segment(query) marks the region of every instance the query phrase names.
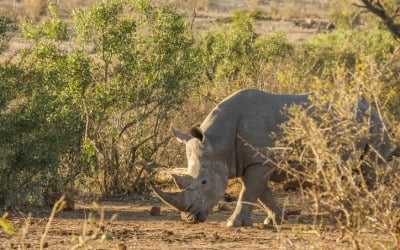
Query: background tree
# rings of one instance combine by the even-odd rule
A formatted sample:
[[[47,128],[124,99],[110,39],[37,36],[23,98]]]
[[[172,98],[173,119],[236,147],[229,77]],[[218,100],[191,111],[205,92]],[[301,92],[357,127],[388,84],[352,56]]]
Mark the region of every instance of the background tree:
[[[137,173],[137,166],[156,160],[159,147],[166,144],[170,138],[160,131],[168,130],[170,116],[185,100],[197,83],[200,73],[198,55],[184,17],[168,6],[155,7],[148,1],[136,1],[131,4],[127,1],[110,0],[97,3],[87,9],[78,9],[73,12],[74,27],[70,26],[58,16],[57,5],[49,4],[49,17],[36,25],[28,22],[22,26],[22,33],[25,38],[32,40],[32,47],[22,50],[11,65],[0,67],[0,102],[1,106],[0,121],[0,165],[2,173],[0,177],[0,198],[8,204],[29,203],[40,203],[44,195],[50,190],[62,191],[68,181],[79,181],[106,195],[115,194],[131,190]]]
[[[67,36],[59,37],[59,28],[66,24],[54,17],[45,22],[35,31],[42,31],[36,33],[36,41],[32,48],[22,51],[18,58],[16,63],[2,65],[0,72],[1,105],[0,120],[0,144],[2,149],[0,153],[0,167],[2,173],[0,177],[0,192],[5,206],[26,203],[39,203],[44,193],[50,189],[62,186],[68,173],[61,172],[60,163],[62,158],[76,157],[69,154],[80,148],[81,136],[84,127],[79,112],[75,112],[78,108],[73,99],[64,94],[70,85],[70,74],[78,61],[74,61],[73,57],[59,51],[56,46]],[[29,37],[32,33],[24,32]]]
[[[74,19],[80,44],[79,50],[90,59],[92,80],[84,94],[82,104],[85,122],[84,151],[87,161],[91,168],[103,193],[110,194],[123,192],[131,189],[137,171],[135,167],[154,160],[158,149],[168,141],[169,137],[160,132],[167,129],[167,122],[171,111],[183,103],[190,91],[196,84],[199,73],[197,55],[188,26],[183,16],[167,6],[154,7],[147,1],[138,1],[131,5],[134,11],[131,16],[124,14],[130,5],[123,1],[103,1],[86,10],[77,10],[74,14]]]
[[[375,0],[361,0],[362,4],[354,4],[359,7],[367,10],[375,15],[381,19],[383,23],[388,29],[391,33],[395,39],[400,39],[400,23],[399,19],[400,15],[400,2],[396,0],[389,0],[385,1]]]

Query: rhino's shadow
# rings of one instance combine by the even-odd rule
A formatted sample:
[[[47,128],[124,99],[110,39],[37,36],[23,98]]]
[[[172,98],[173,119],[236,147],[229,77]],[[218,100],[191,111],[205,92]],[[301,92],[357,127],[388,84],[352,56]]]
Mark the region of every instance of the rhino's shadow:
[[[161,211],[159,215],[154,216],[150,214],[150,210],[151,206],[143,206],[132,209],[105,209],[104,214],[104,220],[108,221],[117,214],[116,221],[172,221],[185,223],[180,219],[180,213],[172,210],[163,206],[161,207]],[[78,208],[72,211],[66,211],[58,212],[55,217],[60,219],[79,220],[84,220],[88,218],[90,213],[96,218],[101,218],[98,212],[92,209],[88,208]],[[223,212],[215,212],[209,215],[209,221],[219,222],[226,221],[230,214],[230,213],[225,211]],[[48,218],[49,214],[43,212],[33,215],[33,217],[38,218]]]

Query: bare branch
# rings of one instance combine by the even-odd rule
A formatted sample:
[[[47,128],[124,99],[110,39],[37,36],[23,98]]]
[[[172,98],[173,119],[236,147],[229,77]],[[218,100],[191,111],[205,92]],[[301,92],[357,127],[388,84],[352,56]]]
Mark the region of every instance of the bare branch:
[[[195,1],[195,5],[193,9],[193,15],[190,25],[190,29],[193,33],[193,26],[195,19],[197,16],[196,10],[197,6],[197,0]]]
[[[394,19],[399,16],[400,8],[400,6],[396,8],[392,17]]]
[[[394,38],[396,39],[400,39],[400,24],[395,23],[394,17],[391,17],[388,13],[387,9],[383,6],[379,0],[378,1],[366,0],[361,0],[364,5],[365,6],[359,6],[359,7],[368,9],[371,12],[380,18],[384,23],[391,33]],[[397,14],[398,10],[395,11],[395,17]],[[356,3],[355,6],[357,6]]]
[[[364,5],[361,5],[356,3],[352,3],[353,6],[360,8],[368,8]]]

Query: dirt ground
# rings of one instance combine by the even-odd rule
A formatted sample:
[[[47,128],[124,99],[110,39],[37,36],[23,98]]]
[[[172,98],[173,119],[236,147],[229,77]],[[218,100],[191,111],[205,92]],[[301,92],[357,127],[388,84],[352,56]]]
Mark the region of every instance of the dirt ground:
[[[266,213],[260,208],[255,208],[253,215],[254,223],[252,227],[240,228],[226,228],[226,221],[237,203],[223,201],[216,207],[205,223],[197,224],[186,224],[180,220],[180,215],[170,208],[164,205],[156,198],[152,197],[131,196],[112,200],[98,202],[99,206],[105,211],[103,224],[100,224],[101,220],[91,202],[78,202],[74,211],[64,211],[57,214],[54,219],[44,242],[45,249],[71,249],[78,245],[83,234],[89,235],[96,234],[97,236],[86,242],[85,247],[80,249],[237,249],[347,249],[352,247],[351,242],[346,237],[340,240],[340,233],[334,226],[334,221],[326,215],[321,215],[315,223],[314,217],[307,212],[307,203],[301,211],[295,204],[299,202],[298,194],[285,192],[285,197],[281,193],[279,200],[282,204],[291,195],[291,202],[287,204],[287,209],[300,212],[300,214],[291,215],[286,223],[278,228],[266,227],[262,224]],[[41,211],[32,215],[27,232],[24,237],[22,228],[27,224],[27,216],[16,212],[12,214],[10,219],[19,230],[13,237],[0,231],[0,249],[22,249],[22,243],[29,249],[39,249],[41,236],[48,221],[50,211]],[[150,210],[152,206],[160,207],[162,212],[158,215],[151,215]],[[98,215],[92,218],[90,214]]]

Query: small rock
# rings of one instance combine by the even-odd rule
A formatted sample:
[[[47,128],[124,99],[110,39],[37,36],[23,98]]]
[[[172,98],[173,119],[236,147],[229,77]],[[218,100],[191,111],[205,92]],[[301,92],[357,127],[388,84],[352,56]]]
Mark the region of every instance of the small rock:
[[[48,242],[46,242],[43,244],[43,248],[47,248],[49,246]]]
[[[160,215],[160,211],[161,211],[160,207],[156,206],[152,206],[154,207],[151,207],[150,211],[150,215],[155,216],[156,216]]]
[[[163,231],[163,235],[168,236],[174,235],[174,232],[173,231],[165,230]]]
[[[216,231],[212,236],[214,240],[219,240],[220,238],[220,237],[217,233]]]

